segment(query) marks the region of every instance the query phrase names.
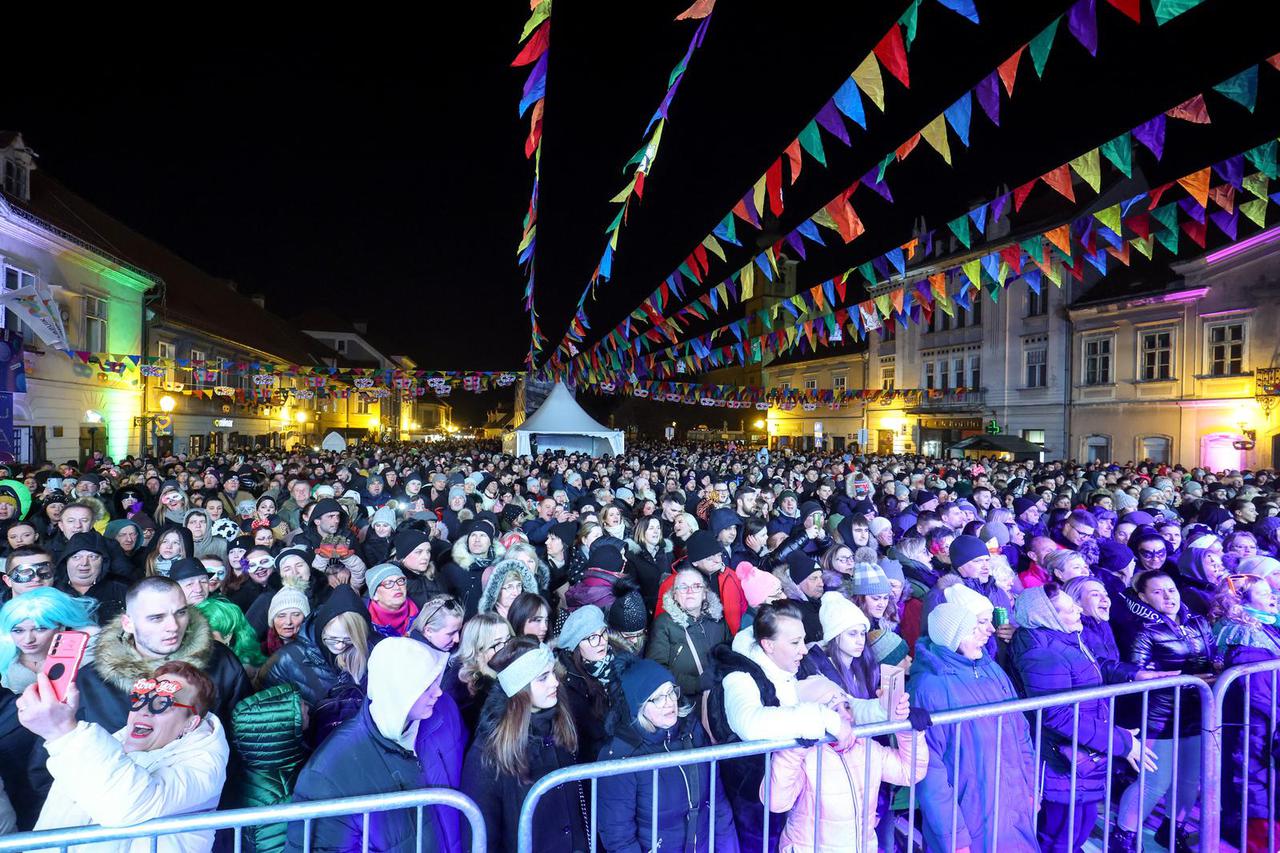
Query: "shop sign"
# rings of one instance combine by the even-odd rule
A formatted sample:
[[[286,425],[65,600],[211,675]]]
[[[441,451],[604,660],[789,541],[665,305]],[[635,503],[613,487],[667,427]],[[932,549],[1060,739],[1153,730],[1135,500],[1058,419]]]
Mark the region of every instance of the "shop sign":
[[[919,424],[922,429],[945,430],[979,430],[983,428],[982,418],[954,417],[938,417],[936,418],[921,418]]]

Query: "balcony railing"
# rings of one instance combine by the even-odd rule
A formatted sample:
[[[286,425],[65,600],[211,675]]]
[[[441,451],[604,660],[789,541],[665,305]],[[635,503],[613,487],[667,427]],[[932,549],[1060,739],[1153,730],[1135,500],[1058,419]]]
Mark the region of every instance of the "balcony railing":
[[[979,410],[985,407],[985,389],[967,390],[959,393],[950,389],[940,389],[934,395],[927,391],[922,392],[919,403],[912,407],[911,412],[945,412]]]

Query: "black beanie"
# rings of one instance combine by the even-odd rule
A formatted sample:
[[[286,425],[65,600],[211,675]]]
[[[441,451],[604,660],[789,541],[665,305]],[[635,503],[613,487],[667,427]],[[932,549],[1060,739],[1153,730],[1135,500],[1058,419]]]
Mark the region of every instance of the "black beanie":
[[[413,528],[406,528],[395,532],[393,539],[394,552],[397,559],[402,559],[422,544],[430,541],[430,535],[424,531]]]
[[[949,556],[952,567],[956,569],[970,561],[983,556],[989,556],[990,552],[986,544],[976,536],[962,535],[954,538],[949,547]]]

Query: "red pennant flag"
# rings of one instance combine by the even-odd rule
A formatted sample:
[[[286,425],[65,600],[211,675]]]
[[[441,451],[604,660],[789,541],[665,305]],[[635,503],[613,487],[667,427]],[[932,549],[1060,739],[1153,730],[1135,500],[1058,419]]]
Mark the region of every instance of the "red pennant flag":
[[[1124,226],[1128,228],[1136,234],[1139,238],[1145,239],[1150,236],[1151,230],[1150,218],[1149,214],[1142,213],[1129,217],[1124,220]]]
[[[1016,245],[1010,245],[1001,250],[1000,254],[1001,258],[1010,268],[1015,273],[1020,273],[1021,269],[1022,253],[1020,247]]]
[[[1234,209],[1234,188],[1228,184],[1223,184],[1211,189],[1209,199],[1230,214]]]
[[[848,200],[851,189],[843,192],[824,207],[837,225],[841,236],[845,243],[851,242],[864,232],[864,227]]]
[[[694,250],[693,254],[699,263],[704,274],[709,272],[709,267],[707,251],[704,245],[699,245]],[[663,288],[668,287],[664,281]]]
[[[766,172],[766,183],[769,207],[774,216],[780,216],[783,212],[782,189],[782,162],[780,157],[774,161],[768,168]]]
[[[896,150],[896,157],[898,161],[904,160],[917,146],[921,138],[921,133],[915,133],[912,137],[905,142]]]
[[[1148,210],[1154,209],[1158,205],[1163,193],[1173,186],[1172,182],[1157,187],[1147,193],[1150,199]]]
[[[1204,99],[1202,94],[1198,94],[1166,112],[1167,117],[1184,120],[1196,124],[1210,124],[1210,119]]]
[[[1071,178],[1068,166],[1064,164],[1043,175],[1042,180],[1070,201],[1075,201],[1071,183]]]
[[[1280,52],[1266,59],[1265,61],[1277,70],[1280,70]]]
[[[1014,197],[1015,211],[1019,211],[1025,200],[1035,185],[1038,179],[1034,179],[1016,188],[1013,193]]]
[[[1194,221],[1196,220],[1188,220],[1181,223],[1181,228],[1193,242],[1203,249],[1205,246],[1207,227],[1205,223]]]
[[[642,171],[636,171],[636,181],[633,190],[636,198],[642,198],[643,194],[643,190],[646,173]]]
[[[843,302],[846,297],[847,282],[843,274],[836,277],[835,285],[839,301]]]
[[[801,173],[802,163],[802,152],[799,140],[797,138],[787,147],[785,152],[790,164],[790,182],[793,186]]]
[[[1021,57],[1025,49],[1025,44],[1005,61],[998,66],[998,72],[1008,95],[1012,96],[1018,66]]]
[[[1140,24],[1140,4],[1141,0],[1107,0],[1110,4],[1135,22]]]
[[[543,22],[534,32],[511,64],[512,67],[518,67],[534,63],[539,59],[546,50],[549,44],[549,30],[550,20]]]
[[[899,26],[895,23],[873,50],[876,56],[888,71],[906,87],[909,88],[909,77],[906,53]]]

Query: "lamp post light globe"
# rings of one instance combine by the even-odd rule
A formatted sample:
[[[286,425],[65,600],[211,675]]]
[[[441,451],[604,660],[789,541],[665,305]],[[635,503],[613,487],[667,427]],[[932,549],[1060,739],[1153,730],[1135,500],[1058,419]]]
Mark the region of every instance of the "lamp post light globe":
[[[305,411],[298,410],[295,414],[295,419],[298,424],[304,424],[307,420],[307,415]]]
[[[171,413],[174,409],[176,404],[174,398],[168,395],[164,395],[159,400],[159,405],[162,411],[166,413]]]

